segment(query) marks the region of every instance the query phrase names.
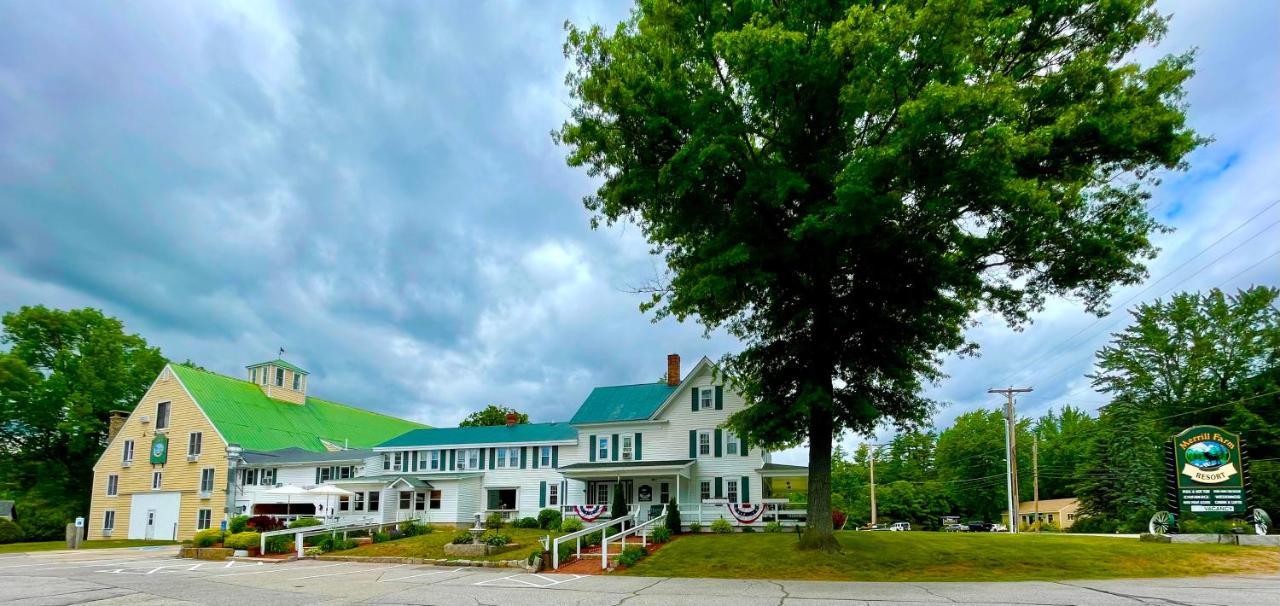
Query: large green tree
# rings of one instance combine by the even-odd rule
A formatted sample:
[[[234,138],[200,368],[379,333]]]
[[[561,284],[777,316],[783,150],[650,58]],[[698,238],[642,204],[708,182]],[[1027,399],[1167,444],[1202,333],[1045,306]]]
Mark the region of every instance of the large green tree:
[[[1185,124],[1181,85],[1190,76],[1190,55],[1168,57],[1144,67],[1122,62],[1134,49],[1163,35],[1165,23],[1146,0],[1027,2],[976,0],[886,2],[825,0],[702,2],[639,0],[631,18],[614,28],[569,26],[565,52],[574,65],[566,80],[575,104],[556,138],[569,148],[568,160],[600,181],[584,202],[596,221],[634,220],[671,270],[644,307],[682,319],[694,315],[708,327],[724,326],[744,344],[739,354],[725,356],[722,366],[750,403],[730,420],[736,430],[766,448],[809,442],[809,523],[802,548],[837,549],[830,518],[832,442],[841,429],[867,433],[886,420],[908,427],[924,418],[933,404],[919,395],[924,382],[938,378],[940,355],[975,350],[962,331],[982,308],[1020,324],[1050,296],[1073,293],[1092,311],[1101,308],[1111,285],[1141,280],[1155,223],[1145,210],[1146,188],[1156,169],[1177,167],[1198,141]]]
[[[1089,446],[1097,427],[1097,421],[1083,410],[1067,405],[1059,411],[1050,410],[1037,420],[1032,431],[1038,442],[1039,498],[1048,499],[1075,497],[1075,478],[1088,463]],[[1030,472],[1035,470],[1025,468],[1023,471]]]
[[[947,491],[959,514],[971,516],[989,521],[998,521],[1008,508],[1006,449],[1006,422],[1000,410],[976,410],[958,416],[954,424],[939,434],[936,457],[940,480],[945,483]],[[1031,422],[1024,418],[1017,421],[1017,436],[1020,502],[1031,496]]]
[[[24,528],[33,537],[61,536],[63,525],[76,516],[87,513],[92,483],[92,468],[105,445],[109,411],[132,409],[166,362],[157,348],[150,347],[142,337],[125,333],[123,324],[95,309],[56,310],[36,305],[5,314],[0,341],[8,350],[0,353],[0,493],[18,500]]]
[[[516,424],[524,424],[529,422],[528,415],[509,407],[505,407],[494,404],[490,404],[482,410],[473,412],[466,417],[458,426],[463,427],[494,426],[506,425],[507,415],[512,414],[516,415]]]

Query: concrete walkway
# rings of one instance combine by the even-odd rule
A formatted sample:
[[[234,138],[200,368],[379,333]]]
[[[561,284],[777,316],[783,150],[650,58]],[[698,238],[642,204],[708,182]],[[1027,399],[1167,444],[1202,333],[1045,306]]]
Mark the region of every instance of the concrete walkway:
[[[1254,606],[1280,604],[1280,576],[1213,577],[1186,579],[1001,583],[862,583],[791,581],[691,579],[531,574],[509,569],[460,568],[312,561],[271,564],[256,562],[205,562],[175,559],[172,547],[0,556],[0,603],[27,605],[79,604],[145,606],[165,604],[209,604],[235,606],[326,604],[469,604],[536,606],[545,604],[626,605],[860,605],[954,603],[991,605],[1008,604],[1189,605]]]

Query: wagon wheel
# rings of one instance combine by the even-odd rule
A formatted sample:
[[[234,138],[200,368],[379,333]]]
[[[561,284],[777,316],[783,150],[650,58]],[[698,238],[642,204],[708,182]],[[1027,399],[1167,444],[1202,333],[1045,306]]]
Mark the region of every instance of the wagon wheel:
[[[1174,515],[1167,511],[1159,511],[1154,514],[1150,520],[1149,525],[1149,530],[1151,534],[1160,535],[1164,535],[1168,534],[1174,522]]]
[[[1252,510],[1251,520],[1254,525],[1256,534],[1261,535],[1266,535],[1268,532],[1271,525],[1271,520],[1267,512],[1259,508],[1256,508]]]

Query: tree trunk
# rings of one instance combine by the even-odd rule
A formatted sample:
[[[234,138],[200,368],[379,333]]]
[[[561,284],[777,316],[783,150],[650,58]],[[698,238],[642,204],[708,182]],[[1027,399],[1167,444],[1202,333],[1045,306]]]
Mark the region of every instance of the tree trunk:
[[[834,434],[832,413],[830,409],[831,387],[829,382],[825,385],[816,385],[825,395],[826,406],[813,406],[810,412],[809,425],[809,453],[807,527],[799,542],[800,549],[820,550],[826,552],[840,551],[840,546],[834,535],[831,498],[831,469],[832,445]]]

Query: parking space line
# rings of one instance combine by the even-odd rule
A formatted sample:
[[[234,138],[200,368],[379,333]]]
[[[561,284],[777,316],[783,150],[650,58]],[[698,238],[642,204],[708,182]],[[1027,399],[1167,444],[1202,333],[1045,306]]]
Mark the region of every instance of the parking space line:
[[[238,576],[242,576],[273,573],[289,571],[297,571],[288,567],[284,564],[278,564],[279,568],[268,570],[249,572],[242,572],[214,575],[208,578],[220,578]],[[321,566],[307,567],[313,570],[323,568],[328,568],[345,565],[348,562],[340,562],[338,563],[325,565]]]
[[[323,577],[336,576],[379,570],[389,570],[407,565],[405,564],[399,564],[386,568],[382,568],[376,567],[359,570],[315,575],[295,578],[290,580],[304,580]]]
[[[509,576],[475,582],[473,585],[480,586],[490,586],[489,583],[498,583],[504,581],[511,583],[517,583],[533,587],[542,588],[549,588],[581,578],[585,575],[562,575],[571,577],[558,580],[534,573],[517,573]],[[523,575],[534,577],[546,581],[546,584],[541,584],[518,578]]]
[[[378,582],[396,582],[418,577],[449,573],[456,573],[463,570],[463,568],[459,568],[452,570],[443,570],[426,572],[393,579],[379,579]]]
[[[157,559],[151,558],[143,558],[139,559],[117,560],[82,561],[73,565],[51,565],[47,563],[40,565],[48,567],[40,570],[42,572],[56,570],[66,570],[86,568],[91,568],[103,566],[115,566],[155,564],[165,562],[172,562],[174,558]]]

